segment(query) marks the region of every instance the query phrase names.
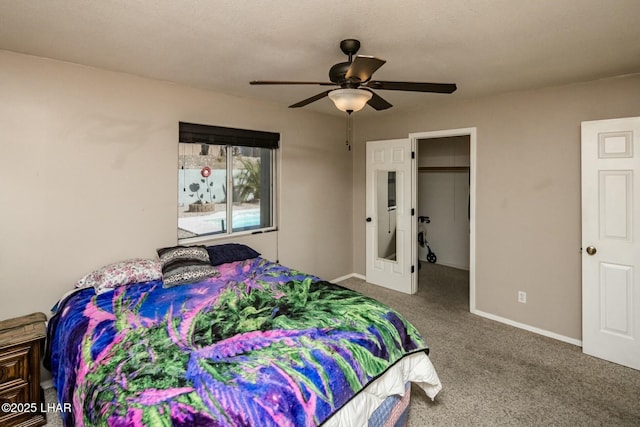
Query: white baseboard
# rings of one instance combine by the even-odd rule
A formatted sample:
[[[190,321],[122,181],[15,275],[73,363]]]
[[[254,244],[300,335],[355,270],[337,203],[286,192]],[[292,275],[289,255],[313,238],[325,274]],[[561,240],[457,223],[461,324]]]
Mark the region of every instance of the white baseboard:
[[[355,273],[352,273],[347,275],[336,278],[330,281],[333,283],[339,282],[350,278],[355,278],[359,279],[364,280],[366,281],[366,277],[363,275]]]
[[[53,387],[53,384],[52,379],[47,379],[49,380],[45,380],[40,383],[42,388],[43,389],[45,390]]]
[[[545,330],[521,323],[512,320],[488,313],[478,310],[471,310],[471,313],[483,317],[502,323],[522,329],[541,335],[561,341],[581,347],[582,347],[582,341]]]
[[[492,314],[475,309],[471,309],[471,313],[502,323],[525,330],[577,346],[582,347],[582,341],[542,329],[518,322]],[[335,279],[331,282],[337,282],[351,278],[357,278],[366,281],[366,276],[359,274],[354,273]]]

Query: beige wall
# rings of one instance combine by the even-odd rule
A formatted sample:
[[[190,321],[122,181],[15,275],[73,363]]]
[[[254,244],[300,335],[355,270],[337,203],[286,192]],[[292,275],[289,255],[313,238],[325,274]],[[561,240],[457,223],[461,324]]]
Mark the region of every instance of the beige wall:
[[[352,228],[351,207],[352,153],[345,149],[343,118],[284,108],[198,89],[29,56],[0,51],[0,184],[2,225],[0,229],[0,319],[38,311],[47,313],[59,296],[84,274],[105,264],[133,257],[154,257],[156,248],[176,244],[177,141],[179,121],[279,132],[281,136],[279,172],[280,208],[280,232],[242,239],[273,259],[278,257],[283,264],[329,279],[352,273]]]
[[[512,93],[472,100],[450,102],[447,106],[408,113],[387,114],[359,120],[354,148],[354,267],[356,273],[365,274],[364,246],[365,242],[365,141],[406,137],[409,133],[458,128],[477,127],[476,259],[476,309],[573,339],[581,339],[581,284],[580,121],[640,115],[640,75],[630,76],[532,91]],[[527,305],[516,302],[518,290],[527,291]]]

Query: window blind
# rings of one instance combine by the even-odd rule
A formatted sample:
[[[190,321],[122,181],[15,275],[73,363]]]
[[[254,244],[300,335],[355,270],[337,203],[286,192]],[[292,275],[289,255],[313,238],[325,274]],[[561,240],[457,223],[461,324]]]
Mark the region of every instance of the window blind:
[[[274,149],[279,148],[280,133],[240,129],[207,125],[179,122],[179,142],[184,143],[210,144],[221,145],[228,145],[265,148]]]

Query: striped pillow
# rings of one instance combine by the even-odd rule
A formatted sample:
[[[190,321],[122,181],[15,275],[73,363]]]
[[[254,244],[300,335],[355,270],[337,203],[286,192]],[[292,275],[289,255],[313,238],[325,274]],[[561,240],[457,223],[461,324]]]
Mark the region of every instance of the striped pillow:
[[[210,258],[205,246],[174,246],[158,249],[157,251],[162,268],[162,274],[163,284],[165,288],[190,283],[195,283],[214,276],[218,272],[210,263]]]

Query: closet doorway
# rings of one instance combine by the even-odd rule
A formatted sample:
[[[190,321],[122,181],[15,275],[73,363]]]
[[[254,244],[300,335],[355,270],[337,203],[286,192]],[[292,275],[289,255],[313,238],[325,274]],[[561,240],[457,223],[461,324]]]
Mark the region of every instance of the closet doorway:
[[[472,313],[475,308],[475,282],[474,278],[475,264],[475,208],[475,128],[410,134],[416,150],[415,197],[417,232],[417,256],[421,266],[418,276],[418,287],[428,286],[430,280],[442,281],[468,279],[468,288],[463,290],[469,294],[469,309]],[[450,292],[460,292],[459,288],[452,288]]]

